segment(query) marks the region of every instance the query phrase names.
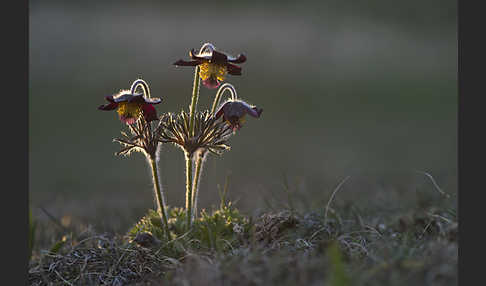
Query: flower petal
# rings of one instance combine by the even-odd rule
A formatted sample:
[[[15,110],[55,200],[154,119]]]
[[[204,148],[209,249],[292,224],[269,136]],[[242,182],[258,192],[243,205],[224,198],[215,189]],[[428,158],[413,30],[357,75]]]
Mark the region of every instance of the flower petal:
[[[213,51],[212,54],[211,58],[211,62],[214,63],[226,64],[228,62],[228,58],[226,54],[217,51]]]
[[[142,111],[146,121],[149,122],[158,119],[156,110],[153,106],[152,104],[147,103],[142,106]]]
[[[254,117],[259,118],[263,110],[262,108],[253,107],[249,109],[248,110],[248,114],[249,114]]]
[[[114,103],[115,102],[113,98],[113,95],[109,95],[111,96],[105,96],[105,99],[110,102]]]
[[[129,125],[133,124],[135,123],[137,119],[133,117],[126,117],[121,115],[119,116],[120,120],[121,121]]]
[[[235,104],[238,104],[239,109],[244,109],[245,111],[245,113],[247,113],[256,118],[259,118],[263,110],[263,109],[252,106],[247,103],[243,101],[235,101]]]
[[[146,103],[151,104],[157,104],[161,103],[162,99],[161,98],[157,98],[153,97],[155,98],[144,98]]]
[[[226,105],[222,105],[219,109],[215,114],[214,116],[216,120],[217,119],[223,115],[224,113],[224,106]]]
[[[239,54],[236,58],[234,57],[228,57],[228,62],[235,63],[244,63],[247,59],[245,55],[243,54]]]
[[[210,53],[196,54],[195,49],[191,49],[189,53],[189,56],[194,60],[201,61],[206,60],[210,60],[212,54]]]
[[[226,65],[228,73],[232,75],[241,75],[241,70],[242,68],[238,66],[228,63]]]
[[[100,105],[98,108],[99,110],[103,110],[107,111],[116,109],[118,107],[118,103],[111,102],[109,103],[104,105]]]
[[[197,66],[197,65],[201,64],[201,60],[185,61],[181,59],[172,64],[178,66]]]
[[[144,94],[131,94],[131,96],[132,97],[128,98],[127,102],[134,103],[145,103],[145,99],[143,95]]]
[[[123,91],[113,96],[112,97],[112,102],[118,103],[123,102],[127,102],[132,100],[133,96],[132,94],[131,94],[127,91]]]
[[[202,81],[203,85],[207,87],[207,88],[214,89],[220,86],[221,82],[219,81],[215,78],[211,76],[212,77],[207,78],[207,79]]]

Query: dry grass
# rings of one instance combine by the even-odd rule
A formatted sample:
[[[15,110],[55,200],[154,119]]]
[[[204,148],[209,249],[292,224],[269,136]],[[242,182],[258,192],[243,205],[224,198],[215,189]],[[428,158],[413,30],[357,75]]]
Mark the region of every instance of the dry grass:
[[[324,211],[301,211],[287,209],[244,219],[232,220],[232,212],[216,209],[202,216],[195,232],[183,234],[177,231],[177,220],[186,221],[182,218],[174,218],[184,212],[172,211],[171,228],[176,239],[171,244],[156,236],[154,242],[144,247],[133,241],[133,232],[122,235],[99,234],[91,228],[73,228],[68,233],[51,223],[39,227],[50,227],[58,238],[64,234],[65,241],[57,245],[58,251],[35,251],[29,270],[30,285],[336,285],[457,285],[457,252],[458,222],[453,201],[445,200],[427,206],[393,213],[384,209],[371,212],[360,211],[348,203],[339,204],[325,215]],[[220,221],[226,221],[227,227],[221,226]]]

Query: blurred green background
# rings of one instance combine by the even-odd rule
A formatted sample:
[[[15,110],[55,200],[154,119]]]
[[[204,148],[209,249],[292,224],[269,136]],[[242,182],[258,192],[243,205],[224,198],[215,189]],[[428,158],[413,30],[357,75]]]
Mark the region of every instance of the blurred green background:
[[[357,204],[366,205],[369,201],[379,202],[391,193],[410,194],[421,188],[433,193],[433,187],[429,179],[413,170],[429,172],[445,192],[457,192],[457,32],[456,1],[225,1],[211,2],[179,1],[169,4],[153,1],[81,1],[70,3],[63,1],[30,1],[29,50],[29,155],[30,201],[37,216],[41,217],[38,207],[43,207],[58,217],[70,215],[110,229],[124,229],[138,219],[149,207],[155,207],[148,165],[140,152],[127,158],[114,156],[120,145],[111,141],[124,129],[115,112],[103,112],[96,109],[105,102],[104,96],[129,88],[132,81],[141,77],[149,83],[153,96],[162,97],[164,102],[156,107],[159,113],[188,109],[192,89],[193,69],[176,67],[171,64],[181,58],[187,59],[189,50],[208,42],[231,54],[245,53],[249,60],[242,65],[244,75],[227,77],[236,88],[240,97],[264,109],[261,119],[248,118],[245,126],[230,141],[232,149],[220,158],[209,157],[201,182],[200,209],[218,204],[218,188],[229,174],[229,196],[243,212],[251,214],[268,207],[264,200],[285,200],[284,184],[287,180],[292,193],[302,205],[312,208],[327,200],[337,184],[347,176],[351,176],[337,197],[355,198]],[[167,202],[171,205],[184,206],[184,156],[175,146],[163,146],[160,164]],[[209,108],[216,91],[201,88],[200,109]]]

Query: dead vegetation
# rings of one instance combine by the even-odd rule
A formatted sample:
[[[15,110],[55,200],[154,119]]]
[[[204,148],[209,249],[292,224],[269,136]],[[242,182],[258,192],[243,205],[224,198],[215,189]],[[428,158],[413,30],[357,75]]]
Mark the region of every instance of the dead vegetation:
[[[304,211],[287,210],[246,218],[229,204],[209,212],[205,212],[195,224],[195,232],[183,233],[184,212],[174,207],[169,218],[173,238],[171,242],[165,241],[157,225],[156,212],[151,211],[125,235],[97,234],[91,227],[84,231],[72,229],[49,248],[35,251],[29,267],[29,285],[333,285],[457,285],[457,253],[458,223],[455,209],[445,205],[393,213],[376,211],[369,213],[362,212],[345,204],[335,208],[326,218],[323,211]],[[60,235],[62,230],[53,233]]]

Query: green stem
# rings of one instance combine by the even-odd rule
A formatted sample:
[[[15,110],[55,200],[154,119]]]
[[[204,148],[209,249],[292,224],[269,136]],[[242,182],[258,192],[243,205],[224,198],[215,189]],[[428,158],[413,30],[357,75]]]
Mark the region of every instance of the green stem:
[[[211,112],[214,116],[214,114],[220,102],[222,95],[225,92],[223,91],[229,90],[231,94],[231,98],[232,100],[236,100],[237,98],[237,94],[235,89],[233,85],[229,83],[224,83],[218,90],[215,96],[212,107]]]
[[[198,152],[195,167],[195,174],[193,184],[192,196],[193,212],[193,218],[196,219],[197,217],[197,210],[198,198],[199,184],[201,173],[202,168],[204,163],[205,155],[206,157],[207,152],[206,150],[202,150]]]
[[[205,161],[205,157],[208,151],[204,150],[199,152],[197,158],[195,165],[195,172],[192,189],[192,195],[193,217],[196,218],[197,216],[197,209],[199,186],[200,178],[203,167]],[[215,115],[214,114],[224,92],[227,90],[230,92],[232,101],[237,99],[237,94],[235,89],[233,85],[229,83],[224,83],[218,90],[215,96],[211,110],[211,114]]]
[[[194,120],[197,107],[198,98],[199,98],[200,77],[199,72],[201,67],[197,66],[196,65],[195,71],[193,89],[191,102],[190,109],[190,122],[189,129],[191,136],[194,136]]]
[[[162,195],[159,179],[155,156],[151,155],[149,159],[151,164],[154,186],[155,195],[157,200],[158,208],[159,215],[161,216],[162,225],[164,226],[168,241],[169,239],[170,241],[170,236],[167,217],[166,215],[165,204],[164,199]]]
[[[187,224],[188,230],[191,226],[192,212],[192,159],[192,154],[185,152],[186,168],[186,208]],[[195,70],[193,88],[191,103],[190,108],[190,113],[189,132],[191,136],[194,136],[194,122],[198,99],[199,97],[200,77],[199,72],[201,67],[196,66]]]
[[[192,159],[192,155],[186,152],[185,154],[186,166],[186,208],[187,226],[188,230],[191,226],[192,212]]]

